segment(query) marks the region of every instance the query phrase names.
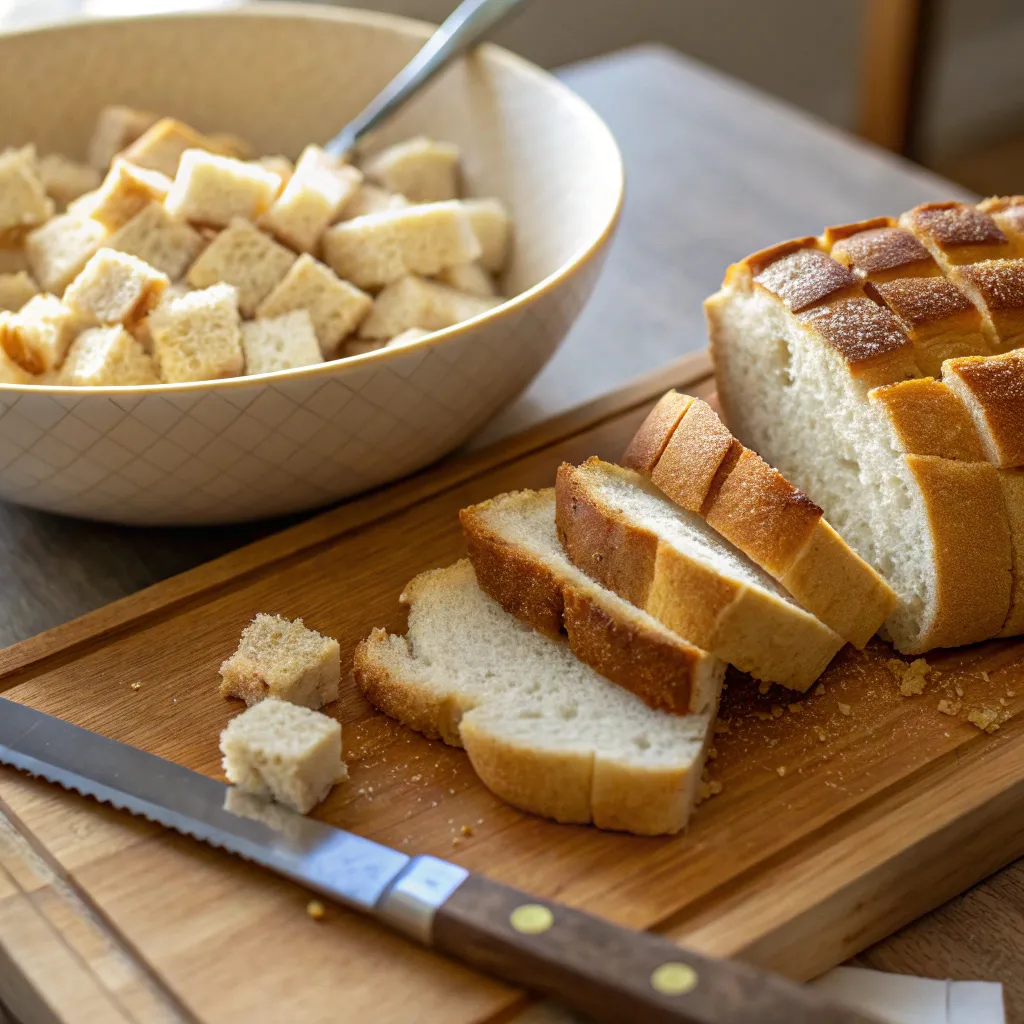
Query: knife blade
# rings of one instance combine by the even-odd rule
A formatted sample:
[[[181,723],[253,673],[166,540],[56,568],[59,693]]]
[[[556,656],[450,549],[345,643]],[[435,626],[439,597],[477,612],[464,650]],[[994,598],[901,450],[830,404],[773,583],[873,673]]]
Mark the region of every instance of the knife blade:
[[[812,991],[739,962],[710,960],[649,933],[632,931],[552,901],[535,898],[446,861],[426,855],[412,856],[253,797],[177,764],[0,697],[0,762],[159,824],[260,865],[341,904],[373,916],[418,941],[504,980],[552,996],[602,1022],[642,1021],[659,1024],[870,1024],[868,1017],[828,1003]]]

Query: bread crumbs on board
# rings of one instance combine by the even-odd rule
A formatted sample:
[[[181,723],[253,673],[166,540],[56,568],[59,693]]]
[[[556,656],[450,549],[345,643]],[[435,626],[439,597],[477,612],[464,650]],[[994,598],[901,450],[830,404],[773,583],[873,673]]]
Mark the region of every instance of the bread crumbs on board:
[[[924,691],[929,671],[929,666],[926,660],[921,657],[908,664],[896,659],[888,659],[886,663],[897,682],[901,695],[905,697],[920,696]]]
[[[979,708],[970,710],[967,716],[967,721],[974,725],[979,729],[988,733],[992,733],[999,729],[1000,710],[993,708]]]
[[[326,916],[326,910],[323,904],[317,900],[311,900],[307,903],[306,910],[307,915],[316,921],[322,921]]]

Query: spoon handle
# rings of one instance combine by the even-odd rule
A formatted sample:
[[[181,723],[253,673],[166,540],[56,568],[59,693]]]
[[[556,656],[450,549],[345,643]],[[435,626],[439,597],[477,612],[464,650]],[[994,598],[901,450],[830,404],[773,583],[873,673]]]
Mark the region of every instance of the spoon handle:
[[[470,48],[528,0],[463,0],[412,59],[360,114],[323,147],[331,155],[342,157],[354,147],[360,137],[383,121],[455,58]]]

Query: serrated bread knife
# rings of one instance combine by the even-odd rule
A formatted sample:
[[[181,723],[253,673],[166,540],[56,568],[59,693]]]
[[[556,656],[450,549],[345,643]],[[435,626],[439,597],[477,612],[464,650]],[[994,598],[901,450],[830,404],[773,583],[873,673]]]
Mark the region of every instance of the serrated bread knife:
[[[632,931],[569,907],[534,897],[434,857],[408,855],[247,795],[184,767],[0,697],[0,762],[183,833],[263,866],[319,894],[374,917],[419,942],[513,984],[551,996],[599,1021],[680,1024],[867,1024],[868,1017],[828,1004],[812,991],[742,963],[705,959],[653,934]]]

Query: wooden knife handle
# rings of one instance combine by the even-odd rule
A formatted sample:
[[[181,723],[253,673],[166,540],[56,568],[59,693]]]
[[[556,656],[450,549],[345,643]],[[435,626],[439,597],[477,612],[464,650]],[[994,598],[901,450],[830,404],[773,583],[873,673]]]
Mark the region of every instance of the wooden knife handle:
[[[711,960],[685,950],[656,935],[633,931],[559,904],[544,901],[472,873],[437,910],[433,925],[433,946],[477,968],[531,990],[545,993],[600,1022],[659,1024],[868,1024],[869,1017],[829,1004],[811,990],[739,962]]]

